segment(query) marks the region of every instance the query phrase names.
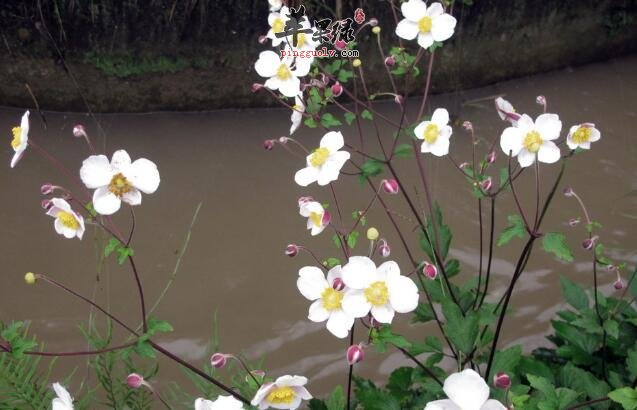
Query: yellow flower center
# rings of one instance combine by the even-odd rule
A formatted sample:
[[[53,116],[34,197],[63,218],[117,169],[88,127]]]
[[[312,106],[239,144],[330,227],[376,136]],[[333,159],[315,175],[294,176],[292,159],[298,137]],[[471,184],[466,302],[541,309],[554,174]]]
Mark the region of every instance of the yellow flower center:
[[[67,228],[74,229],[72,230],[76,230],[80,227],[79,223],[76,218],[72,213],[64,211],[59,211],[56,216],[59,221]]]
[[[287,386],[282,387],[278,387],[274,389],[269,393],[267,397],[267,401],[273,404],[289,404],[293,402],[296,396],[296,394],[292,388]]]
[[[272,28],[274,33],[278,33],[283,31],[285,26],[283,20],[279,18],[275,19],[272,25]]]
[[[312,154],[311,157],[310,162],[312,166],[317,167],[322,165],[326,162],[329,157],[330,153],[328,149],[324,147],[319,147],[321,148],[317,148]]]
[[[423,137],[426,142],[430,144],[433,144],[437,139],[439,134],[439,130],[437,125],[432,123],[432,124],[427,125],[423,133]]]
[[[592,132],[591,128],[587,127],[579,127],[572,135],[572,140],[577,144],[581,144],[589,141],[591,136]]]
[[[277,74],[276,75],[279,79],[283,80],[287,80],[291,77],[291,73],[287,65],[285,64],[281,64],[277,70]]]
[[[121,197],[132,190],[132,186],[130,183],[122,173],[118,173],[112,177],[111,181],[108,187],[109,191],[118,197]]]
[[[341,309],[341,304],[343,297],[343,293],[336,290],[331,287],[328,287],[322,292],[321,297],[322,303],[324,308],[329,311]]]
[[[311,212],[309,218],[311,221],[315,226],[320,227],[321,225],[323,216],[322,213]]]
[[[432,23],[432,19],[427,16],[423,16],[418,22],[418,27],[420,31],[420,32],[427,33],[431,31]]]
[[[375,306],[382,306],[388,303],[389,295],[388,289],[384,281],[378,281],[373,283],[368,287],[364,290],[364,294],[368,302]]]
[[[539,132],[537,131],[532,131],[527,133],[524,139],[523,144],[524,148],[528,151],[532,153],[537,153],[542,145],[543,141]]]
[[[297,35],[297,39],[296,48],[300,48],[305,44],[306,40],[305,34],[303,33],[298,33]]]
[[[12,130],[13,139],[11,142],[11,146],[15,149],[17,149],[21,143],[21,127],[17,126],[19,127],[13,127]]]

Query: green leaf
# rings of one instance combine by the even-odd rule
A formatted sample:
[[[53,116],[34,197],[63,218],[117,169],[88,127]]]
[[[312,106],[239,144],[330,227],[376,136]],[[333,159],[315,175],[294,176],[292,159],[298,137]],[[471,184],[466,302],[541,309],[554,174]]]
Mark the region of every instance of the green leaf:
[[[155,358],[155,352],[152,346],[145,340],[141,340],[141,337],[140,340],[135,347],[135,352],[141,357],[151,358]]]
[[[411,144],[398,144],[395,149],[394,154],[396,157],[411,157],[413,154],[413,148]]]
[[[373,116],[371,112],[368,110],[366,109],[361,112],[361,116],[363,119],[372,120],[373,120]]]
[[[338,385],[333,391],[330,395],[326,402],[327,410],[343,410],[346,404],[345,402],[345,398],[342,386]]]
[[[446,260],[452,238],[452,234],[448,226],[443,223],[443,217],[438,203],[434,203],[434,220],[436,221],[437,227],[438,238],[440,242],[438,249],[440,253],[440,257],[443,261]],[[431,261],[435,261],[436,260],[431,243],[430,242],[421,230],[420,235],[420,240],[419,242],[422,250],[426,252]],[[428,236],[432,241],[436,241],[435,233],[431,216],[428,216],[426,223],[426,231]]]
[[[406,349],[410,347],[410,343],[403,336],[393,333],[390,325],[384,325],[377,329],[373,329],[371,332],[371,338],[372,342],[378,351],[380,353],[384,353],[387,349],[387,344]]]
[[[339,82],[343,83],[347,83],[349,79],[353,77],[353,72],[349,70],[341,69],[339,72],[337,77]]]
[[[359,234],[359,232],[355,231],[353,231],[346,236],[346,240],[348,247],[352,249],[355,248],[356,245],[358,240]]]
[[[174,330],[171,324],[165,321],[159,320],[151,316],[147,321],[148,331],[149,334],[153,334],[157,332],[171,332]]]
[[[570,280],[561,274],[560,279],[563,293],[566,300],[571,306],[578,310],[585,309],[589,307],[589,302],[588,297],[582,288],[576,283]]]
[[[356,116],[354,113],[350,112],[346,112],[344,115],[345,120],[349,126],[350,125],[351,125],[354,120],[355,120]]]
[[[500,188],[503,189],[509,189],[508,185],[507,187],[508,188],[503,188],[506,184],[507,186],[509,181],[508,182],[509,177],[508,168],[505,167],[500,169],[499,176]]]
[[[341,262],[338,258],[330,257],[324,262],[324,266],[325,266],[329,269],[341,264]]]
[[[316,128],[318,125],[315,119],[313,118],[307,118],[304,120],[304,124],[309,128]]]
[[[114,238],[110,238],[104,249],[104,256],[107,257],[111,255],[120,245],[120,241]]]
[[[564,234],[555,232],[549,232],[543,236],[542,241],[543,249],[547,252],[552,253],[558,258],[565,261],[569,262],[573,262],[573,255],[571,251],[568,247],[566,243],[566,238]]]
[[[479,333],[479,317],[473,312],[469,312],[463,317],[460,309],[455,303],[446,298],[442,303],[443,313],[447,323],[443,326],[447,335],[452,343],[461,351],[467,355],[471,353],[473,349]]]
[[[129,256],[133,256],[134,255],[134,251],[133,249],[129,247],[125,247],[120,245],[117,249],[117,260],[120,265],[124,263]]]
[[[605,321],[604,320],[603,327],[608,335],[615,339],[619,338],[619,324],[615,320],[609,319]]]
[[[629,350],[627,355],[626,362],[626,367],[629,372],[630,379],[633,380],[637,379],[637,343],[634,348],[631,350]]]
[[[382,162],[377,161],[373,159],[367,159],[361,166],[361,172],[359,178],[362,183],[365,182],[366,178],[373,177],[380,174],[383,171],[384,165]]]
[[[633,388],[628,387],[624,387],[610,392],[608,396],[611,400],[622,405],[625,410],[632,410],[637,409],[637,390]]]
[[[323,126],[327,128],[334,126],[337,126],[342,125],[341,121],[339,120],[333,115],[329,113],[324,113],[321,117],[320,121]]]
[[[505,245],[511,241],[515,237],[523,238],[527,231],[523,220],[520,215],[515,214],[508,216],[509,226],[502,231],[499,238],[498,237],[497,246],[501,246]]]
[[[509,348],[505,350],[498,351],[496,352],[492,366],[491,374],[493,375],[502,372],[509,374],[509,375],[514,374],[518,364],[522,356],[522,350],[521,346],[517,345]],[[491,378],[486,378],[489,380]]]

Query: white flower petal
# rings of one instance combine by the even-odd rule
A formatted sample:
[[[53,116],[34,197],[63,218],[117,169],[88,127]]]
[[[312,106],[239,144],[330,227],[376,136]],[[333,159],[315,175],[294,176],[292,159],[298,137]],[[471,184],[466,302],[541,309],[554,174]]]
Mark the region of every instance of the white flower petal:
[[[345,294],[342,301],[342,307],[345,313],[356,318],[366,316],[370,311],[372,307],[371,303],[368,302],[364,295],[362,290],[348,290]]]
[[[522,147],[523,136],[522,132],[519,128],[515,127],[508,127],[502,132],[500,139],[500,145],[504,153],[508,156],[511,151],[511,155],[514,156],[518,155]]]
[[[461,372],[452,374],[445,380],[443,389],[449,399],[450,399],[463,410],[479,410],[489,397],[490,390],[488,386],[478,373],[471,369],[466,369]]]
[[[126,178],[130,181],[133,186],[146,194],[151,194],[156,191],[160,183],[160,176],[156,164],[145,158],[141,158],[134,161],[125,173]]]
[[[62,402],[66,404],[72,408],[73,399],[69,392],[59,383],[54,383],[52,386],[57,396]]]
[[[342,310],[336,310],[332,311],[326,324],[326,328],[335,336],[338,338],[346,338],[355,320],[354,317],[348,314]]]
[[[283,386],[298,387],[306,385],[308,381],[307,377],[295,375],[294,376],[288,375],[278,377],[275,381],[276,386]]]
[[[342,276],[341,269],[342,271],[341,265],[337,265],[330,269],[327,274],[327,281],[331,287],[333,283],[333,281],[337,278],[342,278]]]
[[[430,17],[433,17],[438,16],[444,13],[444,9],[441,3],[435,2],[430,5],[427,9],[426,15]]]
[[[521,130],[523,135],[526,135],[527,132],[532,131],[535,127],[535,125],[531,117],[526,114],[522,114],[520,118],[517,121],[517,127]]]
[[[601,139],[601,132],[595,128],[592,128],[591,131],[591,136],[589,141],[591,142],[595,142]]]
[[[301,186],[307,186],[312,183],[317,181],[319,174],[319,169],[315,167],[310,166],[297,171],[294,178],[296,183]]]
[[[267,78],[275,76],[280,65],[281,65],[281,61],[278,55],[273,51],[267,50],[269,51],[264,51],[259,54],[259,57],[255,64],[255,69],[260,76]]]
[[[393,308],[389,304],[381,306],[371,306],[371,312],[372,316],[380,323],[385,323],[390,324],[393,319],[395,312]]]
[[[431,122],[435,124],[440,128],[444,127],[444,126],[448,125],[449,121],[449,114],[447,110],[443,108],[437,108],[433,113],[431,118]]]
[[[407,19],[402,19],[398,24],[395,30],[397,36],[407,40],[411,40],[415,39],[419,32],[417,23],[411,21]]]
[[[451,400],[446,399],[444,400],[438,400],[433,402],[429,402],[426,406],[424,410],[463,410],[451,401]]]
[[[431,122],[429,121],[423,121],[415,127],[414,131],[415,137],[423,141],[424,137],[424,132],[426,128]]]
[[[294,386],[293,388],[298,397],[304,400],[311,400],[313,397],[305,387],[301,386]]]
[[[279,85],[279,90],[284,96],[289,97],[293,97],[300,93],[300,80],[293,75],[285,81],[281,81]]]
[[[63,235],[64,234],[64,230],[65,228],[61,221],[59,219],[55,219],[54,223],[54,227],[57,234]]]
[[[429,145],[429,150],[432,154],[436,156],[441,157],[448,154],[449,150],[450,140],[440,135],[439,135],[435,142]]]
[[[445,13],[433,18],[432,21],[431,34],[434,40],[440,42],[444,41],[448,39],[453,35],[454,31],[457,21],[454,17],[450,15]]]
[[[98,188],[109,184],[114,174],[108,158],[103,155],[92,155],[83,161],[80,171],[80,178],[87,188],[92,189]]]
[[[400,276],[400,269],[398,264],[394,261],[387,261],[379,265],[377,269],[378,279],[385,281],[393,279]]]
[[[197,398],[195,401],[194,406],[195,410],[214,410],[213,403],[212,401],[203,399],[204,398]]]
[[[417,43],[422,47],[426,49],[430,47],[434,43],[434,39],[431,33],[431,32],[424,33],[420,32],[417,37]]]
[[[479,409],[482,410],[507,410],[507,408],[498,401],[496,400],[490,399]]]
[[[23,156],[25,151],[26,150],[17,150],[12,157],[10,164],[10,168],[14,168]]]
[[[559,138],[562,126],[562,122],[559,120],[559,116],[555,114],[542,114],[536,118],[535,125],[536,129],[540,132],[543,140],[553,140]]]
[[[315,300],[320,298],[322,293],[329,285],[321,269],[314,266],[305,266],[299,270],[299,277],[297,280],[297,287],[302,295],[309,300]]]
[[[124,150],[118,150],[113,153],[112,158],[110,163],[112,168],[116,171],[123,171],[127,169],[131,164],[131,159],[128,153]]]
[[[364,289],[371,281],[376,272],[376,265],[370,258],[363,256],[351,256],[349,259],[347,264],[343,266],[341,272],[343,280],[346,286],[353,289]]]
[[[276,387],[275,383],[268,382],[270,383],[265,383],[259,388],[251,402],[252,407],[253,406],[259,406],[260,404],[271,391],[272,390]]]
[[[142,200],[142,196],[140,191],[136,189],[133,188],[128,192],[122,195],[121,199],[122,201],[127,203],[132,206],[136,206],[141,204]]]
[[[390,303],[393,309],[399,313],[407,313],[416,309],[418,305],[418,289],[415,283],[410,278],[400,275],[396,277],[390,277],[386,282],[388,287]]]
[[[538,161],[546,163],[554,163],[558,161],[561,157],[560,151],[556,144],[551,141],[544,141],[540,148],[538,152]]]
[[[342,133],[339,131],[332,131],[325,134],[321,139],[320,143],[320,147],[329,149],[330,153],[335,153],[339,150],[344,146],[344,139]]]
[[[115,195],[109,191],[107,187],[100,187],[94,191],[93,198],[93,205],[96,212],[102,215],[112,215],[120,209],[121,203],[120,199]]]
[[[427,7],[425,3],[421,0],[410,0],[401,4],[401,9],[403,16],[413,22],[418,22],[421,18],[425,16],[427,11]]]
[[[326,185],[333,181],[337,180],[341,170],[345,163],[350,157],[350,153],[345,151],[339,151],[329,156],[325,164],[320,168],[319,174],[317,180],[318,184],[322,186]]]
[[[536,154],[528,151],[525,149],[521,149],[518,155],[518,160],[521,167],[527,167],[531,165],[535,162],[536,158]]]
[[[327,320],[330,316],[330,312],[325,308],[321,299],[316,300],[310,305],[308,315],[308,319],[314,322],[323,322]]]

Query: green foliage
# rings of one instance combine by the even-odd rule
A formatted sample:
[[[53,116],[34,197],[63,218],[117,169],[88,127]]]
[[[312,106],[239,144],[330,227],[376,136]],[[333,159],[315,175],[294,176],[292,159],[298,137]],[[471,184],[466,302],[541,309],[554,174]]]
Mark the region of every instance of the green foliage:
[[[384,164],[381,162],[370,158],[365,161],[361,166],[361,171],[359,177],[359,181],[363,184],[367,178],[373,177],[378,175],[382,172],[384,168]]]
[[[573,255],[566,242],[566,238],[564,234],[560,233],[553,232],[549,232],[544,235],[542,239],[542,243],[543,249],[547,252],[552,253],[558,258],[565,261],[569,262],[573,262]]]
[[[524,222],[521,216],[515,214],[508,216],[509,226],[502,231],[497,241],[497,246],[503,246],[510,242],[514,237],[523,238],[526,233],[526,227]]]
[[[615,402],[620,403],[625,410],[632,410],[637,409],[637,389],[629,387],[625,387],[613,391],[608,394],[609,398]]]
[[[165,56],[137,56],[128,53],[124,54],[109,54],[92,51],[85,55],[85,60],[91,63],[101,71],[110,76],[124,78],[151,73],[176,73],[186,68],[190,65],[182,58],[172,58]]]
[[[434,218],[428,217],[426,221],[426,227],[427,237],[422,231],[420,235],[420,247],[427,255],[432,262],[436,260],[434,253],[434,249],[430,240],[434,243],[437,239],[439,242],[437,248],[440,254],[442,261],[446,260],[451,242],[452,238],[452,234],[448,226],[444,224],[443,219],[442,212],[438,204],[434,202]],[[436,239],[436,232],[433,225],[434,219],[437,226],[437,232],[438,236]]]
[[[111,238],[107,244],[104,249],[104,257],[108,257],[115,252],[117,255],[117,261],[120,265],[124,263],[128,257],[134,255],[134,251],[133,249],[122,244],[119,240],[115,238]]]

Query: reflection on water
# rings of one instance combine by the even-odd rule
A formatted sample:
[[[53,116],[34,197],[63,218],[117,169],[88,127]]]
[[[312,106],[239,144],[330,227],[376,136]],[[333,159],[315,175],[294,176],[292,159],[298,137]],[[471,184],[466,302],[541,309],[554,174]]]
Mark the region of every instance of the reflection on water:
[[[325,190],[317,187],[303,189],[293,184],[293,173],[304,164],[281,149],[263,152],[261,141],[281,135],[289,128],[287,110],[249,110],[183,114],[99,115],[106,137],[99,135],[91,118],[78,114],[46,113],[47,132],[34,112],[32,137],[77,170],[87,153],[81,141],[71,137],[71,127],[81,121],[108,153],[123,147],[134,157],[145,156],[158,163],[163,181],[157,194],[145,196],[143,205],[136,209],[137,225],[133,246],[150,306],[157,299],[171,275],[197,203],[204,202],[175,282],[155,314],[174,324],[175,333],[160,336],[162,344],[198,364],[207,361],[206,343],[211,332],[213,313],[218,312],[221,351],[244,352],[253,361],[265,357],[263,365],[274,377],[283,373],[306,374],[311,380],[310,389],[318,394],[345,380],[344,341],[335,339],[322,326],[305,320],[309,303],[299,295],[295,285],[298,268],[313,261],[301,255],[291,260],[283,255],[284,246],[291,242],[307,244],[321,257],[338,256],[327,233],[310,239],[297,212],[297,197],[310,194],[323,203],[332,200]],[[636,152],[633,140],[637,94],[637,57],[631,57],[433,98],[433,107],[446,106],[457,119],[450,152],[459,163],[470,158],[470,139],[457,124],[470,119],[481,138],[497,137],[505,126],[496,115],[490,100],[462,104],[502,93],[521,111],[537,115],[536,94],[547,96],[550,111],[559,113],[565,127],[590,120],[603,132],[603,139],[570,163],[564,180],[581,194],[594,218],[604,223],[601,235],[613,258],[635,264],[637,260],[632,248],[637,232],[634,220],[636,197],[626,195],[637,188]],[[45,285],[25,287],[22,278],[25,271],[45,272],[88,295],[95,293],[97,300],[135,326],[139,320],[136,291],[129,270],[109,260],[98,273],[95,268],[102,241],[89,229],[83,242],[63,240],[54,233],[50,220],[40,209],[39,187],[43,182],[69,183],[31,150],[15,170],[4,167],[0,173],[4,201],[0,213],[3,277],[0,292],[2,319],[30,319],[33,330],[52,352],[87,347],[77,327],[89,317],[86,306]],[[565,222],[579,214],[575,202],[558,195],[543,228],[567,232],[577,260],[572,265],[558,262],[537,247],[515,293],[516,320],[507,319],[503,343],[523,343],[528,350],[548,343],[543,337],[560,300],[558,274],[565,274],[588,286],[592,282],[587,254],[578,246],[584,236],[583,227],[569,228]],[[461,261],[464,278],[475,275],[479,261],[475,202],[462,178],[447,160],[427,159],[427,170],[433,181],[433,191],[454,234],[451,255]],[[513,272],[513,259],[523,244],[518,241],[497,250],[493,263],[495,298],[500,296]],[[380,356],[370,351],[356,371],[366,376],[379,378],[407,361],[394,351]],[[370,192],[351,178],[343,177],[336,189],[346,209],[363,209]],[[373,209],[368,219],[393,245],[393,255],[406,271],[406,258],[382,212]],[[436,334],[435,326],[410,326],[404,317],[397,316],[398,330],[412,337]],[[191,391],[190,383],[174,365],[162,362],[161,381],[176,380]],[[403,159],[398,168],[410,188],[417,186],[413,159]],[[505,226],[506,216],[514,211],[509,196],[498,205],[496,233]],[[0,110],[0,129],[7,130],[19,119],[20,110]],[[546,165],[541,168],[542,187],[547,188],[556,174],[557,166]],[[311,147],[317,143],[319,133],[303,130],[298,138]],[[57,371],[64,374],[83,361],[61,361]],[[601,273],[604,292],[612,292],[613,275]],[[121,212],[114,218],[122,228],[130,225],[129,213]],[[535,203],[528,190],[521,189],[522,201],[532,209]],[[386,199],[403,215],[408,215],[397,196]],[[520,186],[532,184],[532,172],[520,178]],[[390,115],[397,111],[389,102],[380,108]],[[346,138],[355,138],[353,129],[343,129]],[[3,157],[9,162],[10,149],[7,143]],[[366,339],[359,328],[356,341]],[[416,251],[415,233],[410,238]]]

